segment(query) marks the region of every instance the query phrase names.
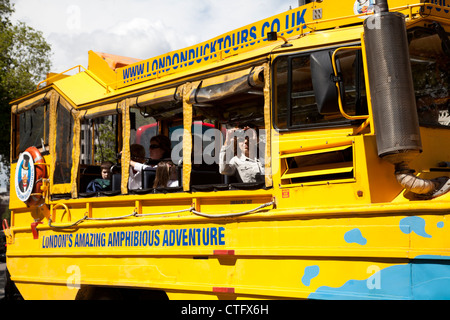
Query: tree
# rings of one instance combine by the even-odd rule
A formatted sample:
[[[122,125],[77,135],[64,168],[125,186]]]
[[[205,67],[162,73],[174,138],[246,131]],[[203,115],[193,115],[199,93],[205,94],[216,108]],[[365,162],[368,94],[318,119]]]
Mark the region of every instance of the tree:
[[[12,13],[14,13],[14,7],[9,0],[0,0],[0,171],[0,175],[9,177],[10,141],[10,128],[11,122],[10,111],[10,102],[17,98],[35,90],[37,83],[44,78],[49,71],[51,66],[50,57],[51,50],[50,46],[44,39],[42,32],[37,31],[21,22],[13,24],[10,19]],[[9,211],[7,208],[2,218],[9,218]]]
[[[106,119],[103,123],[97,123],[97,144],[95,150],[95,158],[94,158],[97,163],[101,163],[107,161],[116,162],[116,142],[115,129],[111,120]]]
[[[41,32],[35,30],[24,23],[20,22],[14,25],[10,20],[11,15],[14,11],[14,7],[9,0],[0,0],[0,115],[0,155],[1,161],[8,163],[10,151],[10,116],[10,101],[35,90],[37,83],[44,78],[49,71],[51,66],[50,58],[51,50],[50,46],[46,41]]]

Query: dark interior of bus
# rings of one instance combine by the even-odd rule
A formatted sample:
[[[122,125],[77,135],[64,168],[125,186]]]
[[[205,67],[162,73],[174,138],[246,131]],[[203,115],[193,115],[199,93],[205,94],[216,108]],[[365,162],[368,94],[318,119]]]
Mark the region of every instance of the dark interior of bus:
[[[193,94],[192,101],[193,112],[192,137],[192,161],[190,177],[190,192],[204,192],[243,189],[254,189],[265,188],[265,182],[251,183],[243,183],[237,174],[233,176],[222,175],[219,171],[218,154],[227,129],[239,127],[250,126],[259,132],[264,129],[264,97],[262,85],[248,85],[247,79],[238,80],[206,87],[199,85]],[[122,182],[121,177],[121,160],[119,155],[122,147],[117,138],[121,129],[121,115],[117,114],[89,120],[82,123],[80,172],[78,185],[80,197],[109,196],[120,194]],[[142,188],[129,190],[129,194],[142,194],[183,192],[183,186],[182,135],[178,134],[177,129],[183,129],[183,106],[179,95],[174,95],[165,101],[161,98],[155,103],[139,104],[138,108],[132,108],[130,114],[131,126],[130,145],[140,144],[146,149],[146,162],[151,163],[149,156],[150,138],[159,134],[171,137],[173,151],[177,148],[181,152],[172,152],[172,161],[177,167],[178,187],[162,187],[154,188],[154,182],[156,174],[154,169],[142,169]],[[99,164],[105,161],[113,162],[111,181],[111,187],[108,191],[92,192],[87,192],[86,188],[90,181],[101,178],[101,169]],[[258,145],[260,155],[264,155],[264,135]],[[208,152],[209,160],[205,161],[204,152]],[[232,88],[233,94],[229,93]],[[263,83],[263,78],[259,81]]]

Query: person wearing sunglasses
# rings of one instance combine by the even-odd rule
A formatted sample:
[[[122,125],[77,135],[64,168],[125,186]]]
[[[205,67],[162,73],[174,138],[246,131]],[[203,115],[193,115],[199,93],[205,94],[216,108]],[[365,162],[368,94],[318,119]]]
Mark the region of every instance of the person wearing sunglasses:
[[[234,128],[227,130],[225,141],[223,146],[221,149],[219,159],[219,170],[221,174],[231,176],[236,175],[243,183],[264,182],[264,167],[257,157],[257,146],[258,142],[257,131],[249,126],[244,126],[241,128]]]
[[[155,166],[156,168],[156,166],[159,161],[160,160],[164,159],[169,160],[171,159],[171,142],[169,138],[164,135],[158,135],[151,138],[150,143],[149,150],[150,148],[150,157],[149,164]]]
[[[142,189],[142,170],[156,169],[158,163],[164,159],[170,160],[171,154],[171,142],[169,138],[163,135],[158,135],[151,138],[149,147],[150,151],[150,157],[148,160],[145,156],[145,150],[143,146],[139,144],[134,144],[130,146],[130,169],[128,187],[131,190]]]

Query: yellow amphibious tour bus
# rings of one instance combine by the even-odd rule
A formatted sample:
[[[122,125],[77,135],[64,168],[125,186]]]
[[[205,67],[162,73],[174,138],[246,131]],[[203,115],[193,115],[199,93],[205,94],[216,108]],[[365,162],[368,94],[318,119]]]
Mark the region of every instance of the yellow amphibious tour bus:
[[[3,221],[7,242],[7,266],[14,282],[25,299],[165,298],[172,299],[289,299],[450,299],[450,87],[450,0],[377,0],[325,0],[306,3],[294,9],[187,48],[146,60],[133,59],[89,51],[89,66],[70,76],[63,74],[51,75],[33,92],[12,102],[10,223]]]

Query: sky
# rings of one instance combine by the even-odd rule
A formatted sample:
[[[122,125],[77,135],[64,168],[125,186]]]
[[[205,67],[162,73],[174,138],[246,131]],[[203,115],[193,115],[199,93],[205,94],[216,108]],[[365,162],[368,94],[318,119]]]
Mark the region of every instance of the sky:
[[[11,0],[15,7],[15,13],[12,17],[12,21],[22,21],[36,30],[42,31],[45,38],[52,48],[52,72],[62,72],[76,65],[88,66],[88,51],[90,50],[141,59],[147,59],[161,54],[193,45],[249,24],[283,12],[298,6],[298,0],[181,0],[64,0]]]

